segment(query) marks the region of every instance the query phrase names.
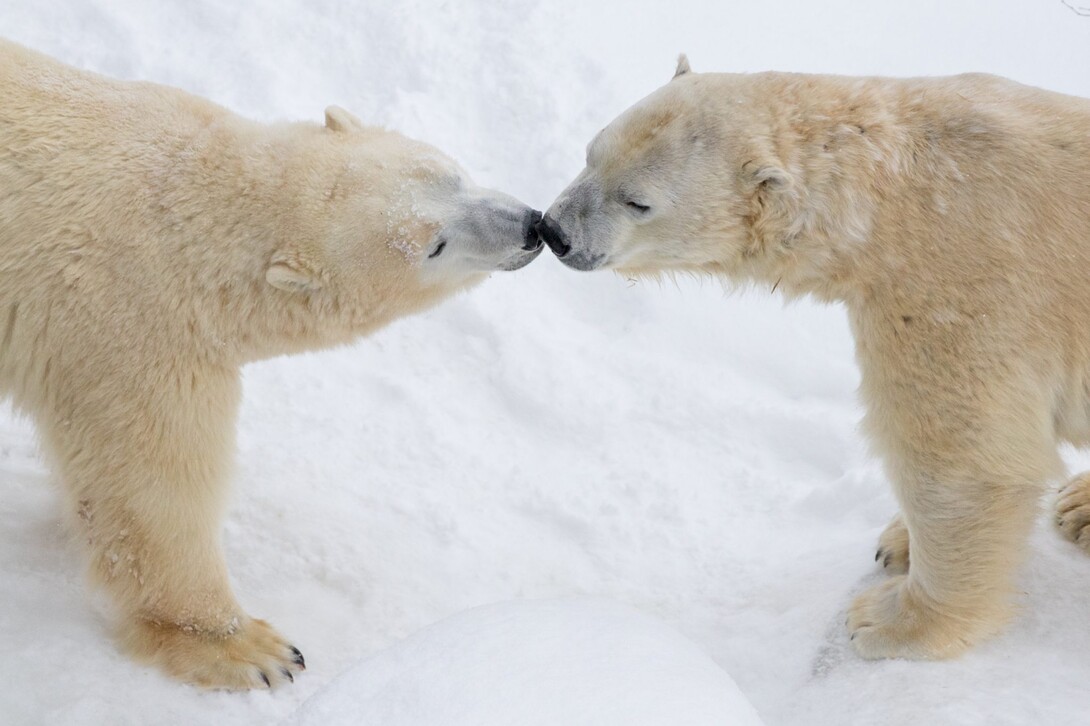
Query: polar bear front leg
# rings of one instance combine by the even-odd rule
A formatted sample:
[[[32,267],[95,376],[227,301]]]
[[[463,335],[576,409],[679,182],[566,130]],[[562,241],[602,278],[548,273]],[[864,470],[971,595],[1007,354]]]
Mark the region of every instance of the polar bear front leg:
[[[875,561],[880,563],[885,571],[890,574],[903,574],[908,572],[910,560],[909,549],[909,533],[902,517],[899,513],[887,526],[879,538],[878,548],[875,557]]]
[[[293,673],[304,668],[303,655],[267,624],[245,615],[230,589],[220,538],[238,398],[238,372],[174,371],[143,384],[146,394],[107,380],[67,395],[70,408],[46,435],[70,492],[79,527],[89,549],[92,577],[105,588],[120,609],[120,639],[125,649],[143,662],[154,664],[176,678],[206,687],[233,689],[264,688],[294,680]]]
[[[1057,500],[1055,521],[1061,532],[1066,538],[1078,546],[1086,553],[1090,555],[1090,472],[1083,472],[1072,478],[1062,487]]]
[[[864,592],[849,609],[848,624],[852,644],[863,657],[945,658],[958,654],[1001,629],[1009,616],[1016,572],[1037,511],[1037,502],[1052,461],[1045,439],[1028,418],[994,428],[978,419],[969,437],[938,429],[935,441],[915,440],[900,449],[900,455],[889,455],[891,472],[903,512],[911,569]],[[977,436],[991,429],[996,438],[988,444]]]
[[[911,569],[863,592],[849,609],[848,626],[853,647],[865,658],[905,657],[919,659],[949,658],[999,631],[1009,616],[1012,580],[1032,524],[1038,488],[1027,483],[1021,486],[994,484],[985,479],[970,482],[919,474],[901,482],[904,522]]]
[[[1008,619],[1017,568],[1022,559],[1043,486],[1060,465],[1052,435],[1051,420],[1043,394],[1035,391],[1033,377],[1017,368],[1017,361],[1000,360],[991,379],[951,359],[945,367],[935,367],[936,345],[928,350],[931,360],[916,361],[903,349],[899,360],[911,364],[884,375],[865,376],[863,390],[868,404],[867,425],[878,451],[883,454],[902,511],[903,531],[895,519],[883,536],[882,547],[896,553],[901,542],[907,545],[906,570],[864,592],[851,606],[847,622],[854,648],[864,657],[947,658],[998,632]]]

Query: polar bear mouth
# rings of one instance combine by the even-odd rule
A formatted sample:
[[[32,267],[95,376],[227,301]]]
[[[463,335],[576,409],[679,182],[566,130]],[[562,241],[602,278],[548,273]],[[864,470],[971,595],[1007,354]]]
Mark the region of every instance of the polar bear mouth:
[[[601,267],[605,264],[606,254],[592,254],[582,251],[566,254],[558,257],[562,263],[572,269],[583,271],[590,271],[595,270]]]
[[[518,258],[511,262],[505,263],[497,267],[501,271],[512,271],[520,269],[524,267],[537,258],[544,248],[540,243],[535,249],[528,250]]]

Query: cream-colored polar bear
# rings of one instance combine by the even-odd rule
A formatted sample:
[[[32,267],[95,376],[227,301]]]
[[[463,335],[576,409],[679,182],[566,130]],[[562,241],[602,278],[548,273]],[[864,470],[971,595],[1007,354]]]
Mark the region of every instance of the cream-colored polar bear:
[[[979,74],[939,79],[852,78],[771,73],[740,75],[691,73],[683,57],[674,80],[621,115],[589,144],[586,168],[546,213],[540,231],[561,260],[577,270],[611,268],[638,275],[674,271],[705,273],[845,304],[856,340],[866,427],[895,487],[903,512],[882,538],[880,557],[898,574],[857,598],[847,622],[856,649],[866,657],[947,657],[998,630],[1008,612],[1012,580],[1045,482],[1061,473],[1057,443],[1090,444],[1090,102]],[[1064,532],[1090,551],[1090,478],[1069,484],[1060,512]]]
[[[514,269],[531,261],[541,248],[532,226],[541,216],[510,197],[476,187],[456,164],[433,148],[381,129],[367,128],[342,109],[328,109],[325,124],[258,125],[181,91],[147,83],[121,83],[76,70],[10,43],[0,44],[0,386],[35,423],[68,493],[68,505],[90,551],[91,570],[121,610],[121,639],[130,651],[186,681],[214,687],[243,688],[281,683],[303,666],[302,656],[266,623],[246,616],[231,593],[220,543],[220,523],[232,452],[242,364],[260,358],[344,343],[398,317],[419,311],[484,278],[491,269]]]

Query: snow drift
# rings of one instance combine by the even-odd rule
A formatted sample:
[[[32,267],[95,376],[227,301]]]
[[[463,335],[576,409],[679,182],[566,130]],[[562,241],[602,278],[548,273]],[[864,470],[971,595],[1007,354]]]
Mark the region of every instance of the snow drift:
[[[664,625],[631,608],[614,603],[586,600],[510,601],[464,611],[432,625],[350,668],[304,704],[289,722],[297,726],[357,726],[364,723],[397,726],[685,726],[716,724],[723,726],[754,726],[762,722],[729,676],[692,643]]]

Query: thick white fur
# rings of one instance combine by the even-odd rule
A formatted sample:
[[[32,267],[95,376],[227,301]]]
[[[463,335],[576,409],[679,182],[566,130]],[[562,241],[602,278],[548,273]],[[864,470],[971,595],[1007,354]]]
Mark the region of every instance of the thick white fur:
[[[695,74],[683,60],[674,80],[615,120],[590,144],[587,167],[547,212],[543,228],[554,230],[551,245],[578,269],[615,268],[634,275],[678,271],[705,273],[846,305],[857,345],[867,432],[885,462],[903,511],[883,536],[879,557],[896,575],[856,599],[848,619],[854,645],[864,657],[947,657],[997,631],[1009,613],[1012,582],[1045,482],[1062,474],[1057,443],[1090,441],[1090,102],[981,74],[932,79],[854,78],[767,73],[752,75]],[[1073,480],[1060,504],[1061,524],[1068,536],[1090,550],[1090,477]]]
[[[231,591],[220,545],[220,523],[233,449],[240,365],[259,358],[344,343],[392,320],[425,308],[484,278],[488,269],[527,261],[515,225],[490,260],[458,261],[452,251],[432,259],[425,254],[468,196],[509,208],[511,219],[530,211],[521,203],[471,187],[455,164],[433,148],[384,130],[368,129],[342,109],[330,108],[325,127],[315,124],[259,125],[175,89],[144,83],[121,83],[67,67],[13,44],[0,42],[0,385],[38,425],[46,454],[58,469],[95,578],[119,605],[121,640],[130,651],[184,680],[212,687],[245,688],[283,681],[302,665],[301,657],[267,624],[245,616]]]

